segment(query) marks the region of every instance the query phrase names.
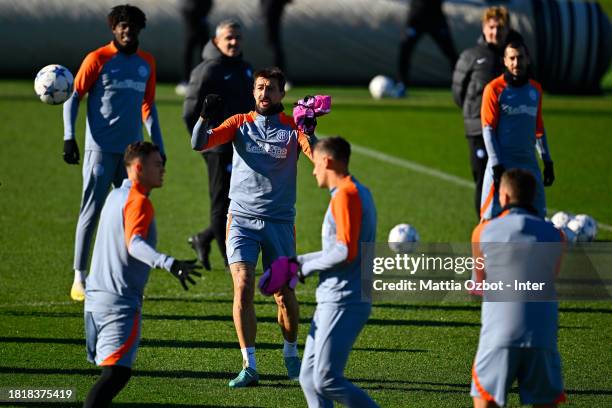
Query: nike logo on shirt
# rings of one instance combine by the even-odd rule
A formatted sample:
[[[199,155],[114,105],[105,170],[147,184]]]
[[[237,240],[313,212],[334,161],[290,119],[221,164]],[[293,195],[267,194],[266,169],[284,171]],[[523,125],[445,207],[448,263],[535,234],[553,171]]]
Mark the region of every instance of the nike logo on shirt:
[[[477,65],[478,64],[481,64],[485,62],[486,60],[486,58],[480,58],[476,60]]]
[[[231,78],[232,74],[228,74],[230,75],[225,75],[224,78],[224,80],[229,80]]]

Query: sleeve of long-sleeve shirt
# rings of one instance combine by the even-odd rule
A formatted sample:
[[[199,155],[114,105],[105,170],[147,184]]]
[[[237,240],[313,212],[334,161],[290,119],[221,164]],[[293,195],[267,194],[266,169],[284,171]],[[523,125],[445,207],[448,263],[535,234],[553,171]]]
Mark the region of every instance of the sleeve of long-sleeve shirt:
[[[350,190],[339,190],[333,197],[330,204],[331,212],[336,224],[336,242],[322,252],[321,256],[311,260],[302,264],[302,273],[306,276],[315,271],[325,271],[331,269],[344,262],[350,262],[354,260],[358,253],[362,214],[362,205],[357,190]]]
[[[536,139],[536,147],[541,156],[543,161],[546,162],[550,162],[552,161],[552,157],[548,146],[546,133],[544,132],[540,137]]]
[[[236,132],[242,123],[242,115],[238,114],[239,115],[234,115],[227,119],[220,125],[213,129],[211,129],[207,120],[201,117],[196,123],[193,130],[191,142],[193,150],[200,151],[206,150],[221,144],[227,143],[234,140]]]
[[[96,52],[90,52],[83,61],[78,71],[74,81],[74,90],[72,95],[63,105],[64,140],[68,140],[75,139],[75,125],[79,107],[80,101],[89,91],[98,78],[103,62]]]
[[[300,146],[301,150],[309,159],[312,163],[313,159],[312,148],[317,139],[315,135],[309,136],[298,130],[298,142]]]
[[[483,137],[489,160],[492,166],[494,166],[500,163],[502,158],[501,158],[499,146],[497,142],[496,130],[499,118],[499,109],[498,96],[494,88],[490,83],[485,88],[482,99],[481,114],[481,119],[483,131]]]
[[[139,55],[149,64],[150,73],[146,84],[144,97],[142,104],[142,120],[153,143],[159,147],[160,153],[164,154],[165,153],[162,134],[155,102],[156,82],[156,62],[154,58],[151,54],[139,51]]]
[[[152,205],[147,198],[139,197],[127,200],[124,210],[124,223],[125,241],[130,255],[153,268],[162,268],[170,271],[171,266],[174,261],[172,257],[158,252],[150,245],[146,241],[154,213]]]

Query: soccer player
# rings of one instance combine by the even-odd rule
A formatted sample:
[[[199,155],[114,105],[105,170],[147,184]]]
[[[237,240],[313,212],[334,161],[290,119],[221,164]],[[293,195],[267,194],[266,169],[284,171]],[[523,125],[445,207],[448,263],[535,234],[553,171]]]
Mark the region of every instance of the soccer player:
[[[546,137],[542,115],[542,89],[539,83],[529,78],[528,71],[529,58],[524,44],[514,40],[505,47],[504,56],[505,72],[486,86],[482,97],[481,118],[484,140],[488,157],[481,198],[481,219],[489,219],[498,215],[501,210],[498,191],[500,178],[506,168],[523,168],[531,171],[537,182],[537,188],[533,204],[539,217],[544,218],[546,214],[544,187],[552,185],[554,178],[553,164]],[[539,151],[544,163],[543,181],[535,151]]]
[[[164,268],[179,280],[186,291],[187,283],[196,284],[190,275],[202,276],[196,270],[195,261],[180,261],[155,250],[157,235],[152,204],[148,197],[152,189],[161,187],[165,170],[162,157],[157,146],[147,142],[133,142],[126,150],[124,160],[128,176],[118,188],[113,189],[104,205],[94,247],[91,272],[87,278],[85,305],[85,326],[88,360],[102,367],[101,376],[91,389],[83,407],[106,407],[128,382],[140,339],[141,327],[141,313],[144,288],[147,282],[151,268]]]
[[[274,65],[287,74],[287,70],[285,54],[282,42],[282,26],[281,26],[284,9],[291,0],[261,0],[262,15],[264,19],[266,35],[266,39],[273,52]],[[285,91],[290,90],[291,84],[286,80],[285,87]]]
[[[457,54],[454,47],[452,37],[445,17],[442,10],[442,0],[411,0],[405,27],[400,44],[397,76],[399,81],[395,90],[397,97],[404,97],[406,93],[406,88],[409,83],[409,67],[412,54],[416,45],[423,34],[429,33],[437,44],[448,60],[452,70],[457,60]]]
[[[486,301],[487,292],[482,307],[482,324],[478,349],[473,366],[471,394],[475,408],[491,408],[505,405],[507,393],[517,378],[522,404],[532,404],[537,407],[556,407],[558,403],[565,400],[560,357],[557,343],[558,321],[558,301]],[[475,271],[479,278],[491,281],[508,280],[515,276],[530,277],[546,277],[546,282],[553,282],[559,266],[563,236],[552,224],[539,217],[532,205],[537,183],[531,171],[515,168],[507,171],[501,177],[499,196],[503,209],[499,217],[478,225],[472,234],[475,256],[484,256],[484,270]],[[545,242],[547,247],[537,247],[538,243]]]
[[[192,145],[194,150],[201,151],[225,143],[232,142],[234,151],[229,197],[230,201],[227,228],[227,256],[234,285],[233,318],[243,358],[243,370],[229,383],[229,387],[243,387],[257,384],[259,377],[256,367],[255,349],[256,319],[254,307],[255,267],[261,250],[264,271],[279,256],[295,257],[295,231],[294,227],[296,192],[297,160],[301,150],[311,161],[311,137],[298,130],[292,118],[283,113],[282,100],[284,96],[285,76],[278,68],[255,71],[253,96],[255,101],[255,110],[245,114],[233,115],[216,128],[210,126],[223,115],[223,103],[219,95],[208,95],[205,99],[201,115],[193,130]],[[297,348],[299,309],[295,293],[286,286],[274,295],[278,308],[278,320],[284,339],[283,355],[289,378],[298,379],[300,364]]]
[[[139,8],[128,5],[120,5],[112,8],[108,16],[108,22],[114,37],[110,43],[89,53],[84,60],[75,78],[73,96],[63,105],[64,139],[64,161],[69,164],[79,164],[80,154],[75,138],[75,123],[81,99],[88,93],[85,150],[83,166],[83,188],[75,239],[74,278],[71,294],[72,299],[79,301],[84,299],[84,284],[91,243],[99,216],[110,186],[119,187],[126,176],[123,160],[123,153],[129,144],[143,139],[142,126],[143,121],[153,142],[158,145],[165,163],[163,143],[155,102],[156,70],[154,56],[138,49],[138,36],[146,24],[146,16]]]
[[[474,200],[477,218],[480,219],[480,208],[482,188],[487,161],[486,147],[483,139],[480,113],[482,102],[482,94],[486,84],[503,72],[503,54],[506,43],[513,40],[522,39],[519,33],[510,28],[509,15],[507,9],[503,5],[486,8],[482,17],[482,35],[479,39],[477,45],[462,52],[457,63],[453,74],[452,89],[454,101],[462,109],[464,121],[465,133],[470,153],[470,160],[475,189]]]
[[[232,19],[222,20],[217,26],[215,36],[205,47],[203,53],[204,60],[192,71],[183,108],[183,116],[190,135],[199,117],[206,95],[217,94],[225,101],[223,113],[217,122],[210,124],[215,127],[232,115],[252,111],[254,107],[252,92],[253,86],[252,66],[242,58],[242,30],[239,22]],[[229,205],[229,195],[233,150],[231,143],[226,143],[205,151],[202,155],[207,165],[210,203],[210,226],[189,238],[189,242],[197,254],[198,258],[208,271],[210,268],[209,254],[212,240],[216,240],[227,267],[225,237],[226,217]]]
[[[322,251],[301,255],[296,258],[300,266],[297,274],[302,280],[315,272],[319,272],[319,282],[316,292],[317,305],[305,347],[301,371],[299,379],[309,407],[332,407],[334,401],[349,407],[377,407],[376,403],[363,391],[344,377],[344,369],[354,342],[366,323],[371,312],[371,302],[362,298],[361,281],[361,242],[375,242],[376,224],[376,211],[371,192],[351,175],[348,168],[351,149],[349,143],[340,136],[319,140],[314,147],[314,167],[313,174],[319,187],[330,189],[331,200],[323,221]]]
[[[213,0],[181,0],[180,5],[180,10],[185,30],[185,39],[183,55],[183,68],[181,82],[176,86],[175,91],[178,95],[185,96],[187,90],[187,86],[192,68],[201,61],[200,55],[209,38],[209,29],[208,16],[213,6]],[[198,53],[196,64],[192,64],[194,51]]]

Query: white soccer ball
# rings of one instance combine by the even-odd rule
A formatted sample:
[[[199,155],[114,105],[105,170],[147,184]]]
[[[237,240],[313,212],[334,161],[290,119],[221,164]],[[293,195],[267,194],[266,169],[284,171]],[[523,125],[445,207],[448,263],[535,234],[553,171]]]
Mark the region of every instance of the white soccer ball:
[[[591,217],[585,214],[576,215],[572,220],[570,220],[567,225],[567,228],[573,231],[576,235],[576,242],[590,242],[594,240],[597,233],[597,222]]]
[[[574,214],[562,211],[559,211],[552,216],[551,221],[557,229],[561,229],[567,226],[567,225],[572,218],[573,220]]]
[[[382,75],[377,75],[370,81],[369,85],[369,89],[371,96],[375,99],[380,99],[385,97],[389,97],[393,96],[395,85],[394,81],[390,78]]]
[[[398,224],[389,231],[388,242],[389,247],[392,251],[397,253],[402,252],[410,252],[413,250],[420,238],[416,229],[412,226],[408,224]]]
[[[60,65],[54,64],[46,66],[40,70],[36,76],[34,83],[34,90],[42,102],[54,105],[63,103],[70,97],[73,91],[73,86],[74,78],[71,72],[66,68]]]
[[[559,229],[563,232],[568,243],[573,244],[577,242],[577,235],[573,230],[566,226]]]

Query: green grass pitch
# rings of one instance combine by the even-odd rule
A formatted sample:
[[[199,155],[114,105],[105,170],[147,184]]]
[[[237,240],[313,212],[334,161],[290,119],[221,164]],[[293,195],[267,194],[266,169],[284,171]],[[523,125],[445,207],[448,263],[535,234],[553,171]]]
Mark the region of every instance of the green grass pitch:
[[[35,98],[31,81],[1,81],[0,90],[0,388],[75,388],[79,406],[100,371],[85,361],[82,305],[69,301],[74,234],[81,187],[80,167],[64,165],[61,157],[62,141],[61,107],[45,106]],[[167,272],[153,270],[146,292],[142,341],[131,382],[115,401],[115,406],[160,407],[294,407],[306,405],[298,384],[285,379],[274,301],[256,294],[258,325],[258,367],[263,380],[258,388],[231,391],[226,384],[240,368],[241,359],[231,317],[231,279],[219,266],[221,260],[216,251],[212,261],[216,268],[186,294]],[[406,302],[375,304],[370,322],[354,347],[346,374],[384,407],[468,407],[471,403],[468,384],[479,331],[479,303],[418,304]],[[320,119],[319,133],[342,135],[357,145],[469,180],[468,148],[463,135],[462,119],[447,90],[414,89],[406,100],[373,101],[362,88],[297,88],[286,97],[286,107],[305,93],[329,93],[334,97],[332,114]],[[610,153],[612,149],[612,93],[599,97],[544,96],[544,118],[558,178],[546,194],[550,208],[585,213],[608,225],[612,224]],[[379,213],[378,241],[384,241],[391,226],[401,222],[413,223],[425,242],[468,242],[474,223],[471,188],[355,152],[351,164],[352,173],[373,190]],[[206,224],[208,216],[207,180],[202,159],[192,151],[181,118],[182,104],[170,85],[159,85],[157,102],[168,155],[165,187],[152,193],[160,237],[159,250],[184,258],[193,256],[185,238]],[[559,337],[570,407],[612,407],[612,302],[562,302]],[[328,201],[328,192],[317,189],[307,160],[300,160],[297,217],[298,253],[319,249],[320,224]],[[314,308],[315,281],[297,290],[301,305],[300,348],[304,341]],[[85,105],[80,105],[78,144],[83,152]],[[599,229],[598,240],[612,240],[612,231]],[[512,391],[509,406],[518,406],[518,394]],[[29,406],[67,406],[63,404],[25,404]]]

